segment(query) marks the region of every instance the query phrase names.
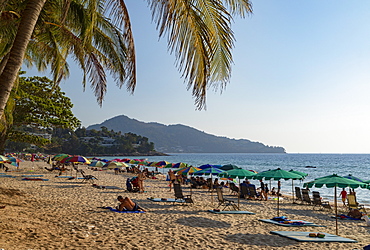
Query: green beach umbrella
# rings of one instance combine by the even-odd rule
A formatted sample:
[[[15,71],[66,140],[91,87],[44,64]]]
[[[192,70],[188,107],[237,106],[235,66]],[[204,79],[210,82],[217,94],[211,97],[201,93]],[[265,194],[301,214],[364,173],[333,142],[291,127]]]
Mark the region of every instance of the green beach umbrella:
[[[236,169],[232,169],[219,174],[220,177],[227,177],[235,179],[233,178],[238,178],[239,182],[239,186],[238,201],[238,209],[240,206],[240,179],[249,178],[250,178],[257,174],[251,171],[239,168],[234,168]]]
[[[221,166],[223,167],[218,168],[226,171],[234,169],[241,169],[235,165],[229,164],[225,165]]]
[[[107,163],[100,161],[93,161],[89,164],[87,165],[89,166],[98,167],[102,167]]]
[[[310,182],[304,183],[303,187],[312,188],[310,187],[315,187],[320,188],[324,186],[328,188],[333,188],[334,186],[334,199],[336,223],[336,233],[338,236],[338,223],[337,202],[337,187],[344,188],[348,187],[353,188],[359,188],[357,187],[365,188],[369,188],[369,185],[361,182],[342,177],[335,174],[327,176],[325,176],[320,178],[314,179],[316,180]]]
[[[309,174],[302,172],[293,170],[292,168],[290,171],[289,169],[289,172],[297,174],[302,176],[303,177],[309,176],[307,175]]]
[[[301,175],[277,168],[278,169],[270,170],[258,173],[252,177],[254,179],[263,180],[261,179],[270,180],[277,180],[277,181],[282,179],[287,180],[291,179],[292,180],[303,179],[303,177]],[[277,216],[279,216],[279,198],[280,196],[278,194],[277,203]],[[293,188],[293,182],[292,184],[292,190]]]

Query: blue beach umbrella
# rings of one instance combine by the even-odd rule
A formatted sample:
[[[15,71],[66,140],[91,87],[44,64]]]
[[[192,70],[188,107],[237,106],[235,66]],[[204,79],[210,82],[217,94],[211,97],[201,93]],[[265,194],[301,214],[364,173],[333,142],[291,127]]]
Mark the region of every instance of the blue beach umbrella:
[[[207,167],[209,168],[205,168],[199,171],[192,173],[195,175],[217,175],[222,173],[225,172],[225,171],[218,168],[212,167]]]
[[[357,181],[361,182],[365,182],[365,181],[357,177],[353,176],[350,174],[346,175],[348,176],[342,176],[345,178]]]

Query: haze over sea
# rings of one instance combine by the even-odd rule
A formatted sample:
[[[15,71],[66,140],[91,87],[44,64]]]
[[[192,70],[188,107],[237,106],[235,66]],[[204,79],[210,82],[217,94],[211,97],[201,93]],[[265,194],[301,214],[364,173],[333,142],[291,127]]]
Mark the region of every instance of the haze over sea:
[[[156,156],[140,157],[136,156],[120,157],[100,157],[105,159],[124,158],[134,159],[139,158],[144,158],[150,161],[165,161],[173,163],[183,162],[195,166],[200,166],[205,164],[220,165],[232,164],[245,169],[259,172],[271,169],[281,168],[288,171],[292,169],[298,171],[308,173],[308,175],[303,181],[295,180],[294,185],[302,188],[304,183],[315,179],[316,178],[333,174],[337,174],[341,176],[352,175],[366,181],[370,179],[370,175],[368,171],[370,164],[370,154],[264,154],[224,153],[209,153],[205,154],[199,153],[188,153],[180,154],[176,153],[168,156]],[[370,190],[358,188],[356,190],[357,195],[357,199],[360,204],[365,204],[370,205]],[[334,189],[325,187],[319,188],[312,187],[310,191],[319,191],[322,196],[334,201]],[[292,190],[292,180],[286,181],[282,180],[282,191],[291,194]],[[258,180],[251,180],[251,183],[258,184]],[[276,187],[276,181],[272,181],[271,185]],[[311,166],[317,168],[306,168],[306,166]],[[341,189],[339,187],[337,197]],[[168,171],[168,168],[162,171]],[[269,181],[264,182],[269,184]]]

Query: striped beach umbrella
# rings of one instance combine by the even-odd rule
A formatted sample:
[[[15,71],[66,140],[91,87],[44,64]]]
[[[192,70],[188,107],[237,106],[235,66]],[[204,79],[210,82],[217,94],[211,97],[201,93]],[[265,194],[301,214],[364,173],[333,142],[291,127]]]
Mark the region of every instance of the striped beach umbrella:
[[[177,170],[173,171],[178,174],[185,175],[190,174],[190,175],[194,173],[195,172],[200,171],[201,169],[196,167],[190,166],[191,167],[187,167]]]

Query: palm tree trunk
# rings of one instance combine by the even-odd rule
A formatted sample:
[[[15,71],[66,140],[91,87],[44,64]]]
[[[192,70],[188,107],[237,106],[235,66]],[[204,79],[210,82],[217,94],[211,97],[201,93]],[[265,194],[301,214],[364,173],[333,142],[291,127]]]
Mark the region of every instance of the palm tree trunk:
[[[23,62],[24,54],[25,56],[26,49],[30,40],[35,26],[41,11],[44,5],[47,0],[28,0],[27,5],[25,9],[22,14],[22,18],[18,28],[18,31],[9,54],[9,58],[3,70],[0,75],[0,120],[3,115],[6,104],[13,86]]]

